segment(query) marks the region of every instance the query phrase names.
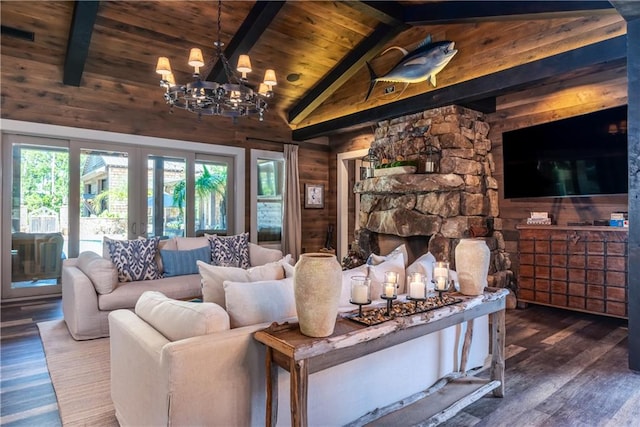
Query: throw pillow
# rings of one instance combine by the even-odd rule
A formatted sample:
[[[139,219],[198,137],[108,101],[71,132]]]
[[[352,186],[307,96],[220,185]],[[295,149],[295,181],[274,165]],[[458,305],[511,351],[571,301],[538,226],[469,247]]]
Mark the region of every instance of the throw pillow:
[[[176,237],[175,240],[176,240],[177,250],[188,250],[195,249],[203,247],[209,247],[209,239],[205,236],[200,237]]]
[[[162,261],[161,254],[160,256],[160,251],[164,249],[169,250],[178,250],[176,240],[176,238],[170,238],[166,239],[160,239],[158,245],[158,251],[156,255],[156,262],[158,266],[159,271],[160,275],[164,273],[164,267]]]
[[[276,249],[266,248],[257,244],[249,242],[249,257],[251,266],[256,266],[278,261],[283,257],[282,251]]]
[[[231,236],[218,236],[216,235],[208,237],[211,249],[211,264],[219,266],[223,266],[238,267],[246,269],[250,267],[248,233]]]
[[[279,321],[296,316],[293,278],[285,278],[287,279],[260,281],[250,283],[244,282],[224,281],[225,296],[231,328],[235,328],[267,322]]]
[[[164,268],[164,277],[170,277],[189,274],[196,274],[199,272],[197,264],[197,261],[201,261],[209,263],[211,254],[209,246],[205,246],[196,249],[188,250],[160,250],[161,257]]]
[[[406,270],[406,276],[409,277],[413,273],[420,273],[426,276],[429,285],[432,279],[433,265],[436,260],[434,256],[429,252],[427,252],[415,260]]]
[[[371,280],[371,293],[372,299],[379,299],[382,292],[382,285],[385,281],[385,272],[395,272],[397,275],[397,294],[401,294],[405,292],[405,256],[401,250],[395,250],[384,257],[385,259],[381,263],[374,265],[369,265],[369,277]]]
[[[223,284],[225,280],[239,282],[250,282],[266,280],[278,280],[284,278],[284,270],[280,262],[272,263],[247,269],[235,267],[229,267],[215,266],[198,260],[197,263],[201,277],[203,302],[213,302],[226,309],[225,293]]]
[[[96,253],[90,251],[86,251],[79,254],[77,261],[77,267],[89,278],[98,294],[106,294],[111,293],[118,283],[118,272],[113,263],[109,260],[105,259]]]
[[[159,271],[155,258],[159,239],[157,238],[146,239],[126,240],[121,241],[117,240],[108,240],[107,243],[111,259],[118,271],[118,280],[121,282],[127,282],[145,280],[154,280],[162,277]]]
[[[393,249],[389,254],[385,255],[377,255],[372,253],[367,260],[367,264],[372,265],[377,265],[385,261],[390,258],[397,256],[400,254],[402,254],[406,268],[408,264],[408,255],[407,250],[405,244],[403,244]]]
[[[229,315],[219,306],[212,303],[201,303],[175,300],[167,297],[162,293],[154,291],[146,291],[140,297],[135,306],[135,313],[169,340],[176,341],[197,336],[205,335],[229,329]]]

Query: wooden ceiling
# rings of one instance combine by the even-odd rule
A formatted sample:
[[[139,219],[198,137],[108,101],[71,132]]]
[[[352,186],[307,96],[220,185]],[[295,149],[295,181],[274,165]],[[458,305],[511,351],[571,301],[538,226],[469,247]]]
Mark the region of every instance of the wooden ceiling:
[[[608,1],[404,1],[392,2],[348,1],[297,1],[275,2],[226,1],[222,3],[221,34],[230,63],[234,65],[240,53],[250,53],[253,69],[248,81],[258,83],[267,68],[274,68],[278,76],[276,95],[268,114],[294,130],[294,138],[305,139],[329,133],[336,130],[393,116],[393,111],[410,112],[413,108],[456,102],[490,110],[496,96],[507,90],[529,84],[538,84],[542,78],[577,72],[586,67],[621,62],[626,27],[623,20]],[[205,72],[209,79],[220,79],[220,67],[212,61],[216,36],[218,3],[214,1],[110,1],[92,2],[52,1],[24,2],[2,2],[2,54],[27,61],[35,61],[58,71],[54,80],[67,86],[97,86],[96,80],[108,82],[149,108],[162,108],[158,74],[154,73],[157,56],[169,56],[177,82],[187,82],[192,74],[187,59],[190,47],[201,47],[208,62]],[[381,73],[389,70],[400,58],[397,52],[379,56],[389,46],[396,45],[411,50],[430,33],[435,41],[453,40],[460,52],[439,75],[436,89],[427,82],[409,85],[378,85],[371,99],[363,102],[369,83],[365,60]],[[84,102],[113,102],[94,93],[94,98]],[[394,93],[386,96],[383,91],[394,86]],[[34,41],[23,39],[32,32]]]

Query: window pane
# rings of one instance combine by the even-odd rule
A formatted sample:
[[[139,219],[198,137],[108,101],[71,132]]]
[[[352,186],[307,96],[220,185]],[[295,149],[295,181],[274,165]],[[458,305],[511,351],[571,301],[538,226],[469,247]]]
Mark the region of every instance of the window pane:
[[[258,180],[257,215],[258,243],[280,243],[282,235],[283,207],[284,169],[284,161],[271,159],[258,159]]]
[[[148,237],[161,236],[185,236],[186,187],[185,159],[169,158],[158,156],[149,156],[147,161],[148,167],[148,179],[147,202],[148,213],[147,232]]]
[[[195,224],[196,236],[205,232],[210,233],[227,234],[228,224],[228,196],[227,192],[228,184],[228,176],[229,168],[227,163],[197,160],[195,164]]]

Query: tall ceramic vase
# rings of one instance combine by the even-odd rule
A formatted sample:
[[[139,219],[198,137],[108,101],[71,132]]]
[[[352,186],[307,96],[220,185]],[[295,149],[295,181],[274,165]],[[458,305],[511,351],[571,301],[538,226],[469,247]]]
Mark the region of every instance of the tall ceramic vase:
[[[479,295],[483,293],[484,289],[487,285],[487,278],[490,260],[490,251],[484,239],[478,238],[471,238],[467,239],[461,239],[455,250],[455,261],[459,284],[461,293],[465,295]]]
[[[295,266],[294,281],[294,286],[296,309],[300,327],[302,334],[313,337],[326,337],[333,333],[337,316],[339,300],[342,286],[342,272],[341,267],[334,255],[326,253],[308,253],[301,255]]]

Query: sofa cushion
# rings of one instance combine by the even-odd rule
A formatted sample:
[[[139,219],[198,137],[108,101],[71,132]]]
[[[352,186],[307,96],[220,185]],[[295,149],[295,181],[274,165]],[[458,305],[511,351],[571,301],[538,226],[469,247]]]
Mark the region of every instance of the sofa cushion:
[[[211,252],[209,246],[206,246],[195,249],[187,250],[176,250],[174,251],[161,249],[160,252],[164,269],[164,276],[169,277],[190,274],[197,274],[198,270],[197,261],[199,260],[208,263],[210,262]]]
[[[177,250],[189,250],[196,249],[204,247],[209,247],[209,241],[207,237],[204,236],[200,237],[175,237],[177,248]]]
[[[211,303],[204,303],[180,301],[169,298],[160,292],[148,291],[142,294],[135,305],[135,313],[171,341],[176,341],[192,337],[211,334],[217,332],[228,330],[230,326],[228,314],[218,305]]]
[[[227,312],[229,316],[231,328],[234,328],[268,322],[278,321],[296,316],[296,312],[293,281],[292,277],[279,280],[273,280],[250,282],[244,282],[224,281],[224,287]]]
[[[219,266],[227,266],[244,268],[245,269],[251,267],[249,256],[248,233],[243,233],[232,236],[222,236],[212,235],[208,236],[211,249],[211,264]]]
[[[118,272],[114,264],[109,260],[105,259],[96,253],[90,251],[86,251],[79,254],[76,266],[90,279],[98,294],[108,294],[117,286],[118,280]]]
[[[276,249],[266,248],[255,243],[249,242],[249,257],[251,266],[257,266],[266,264],[272,262],[277,262],[283,258],[282,251]]]
[[[133,240],[107,240],[111,260],[115,265],[118,271],[118,280],[121,282],[127,282],[143,280],[152,280],[162,278],[155,259],[159,238],[145,239],[141,238]]]
[[[224,280],[239,282],[250,282],[266,280],[278,280],[284,278],[284,270],[280,262],[265,264],[267,265],[253,267],[246,270],[238,267],[224,267],[211,265],[198,260],[197,262],[202,282],[202,291],[203,301],[208,302],[213,302],[226,309],[224,286]]]
[[[164,278],[153,280],[138,281],[125,284],[120,284],[112,293],[98,296],[98,308],[102,311],[108,311],[125,308],[130,309],[134,307],[139,297],[146,291],[158,291],[170,298],[176,299],[199,298],[202,294],[201,282],[199,274],[188,275]]]

